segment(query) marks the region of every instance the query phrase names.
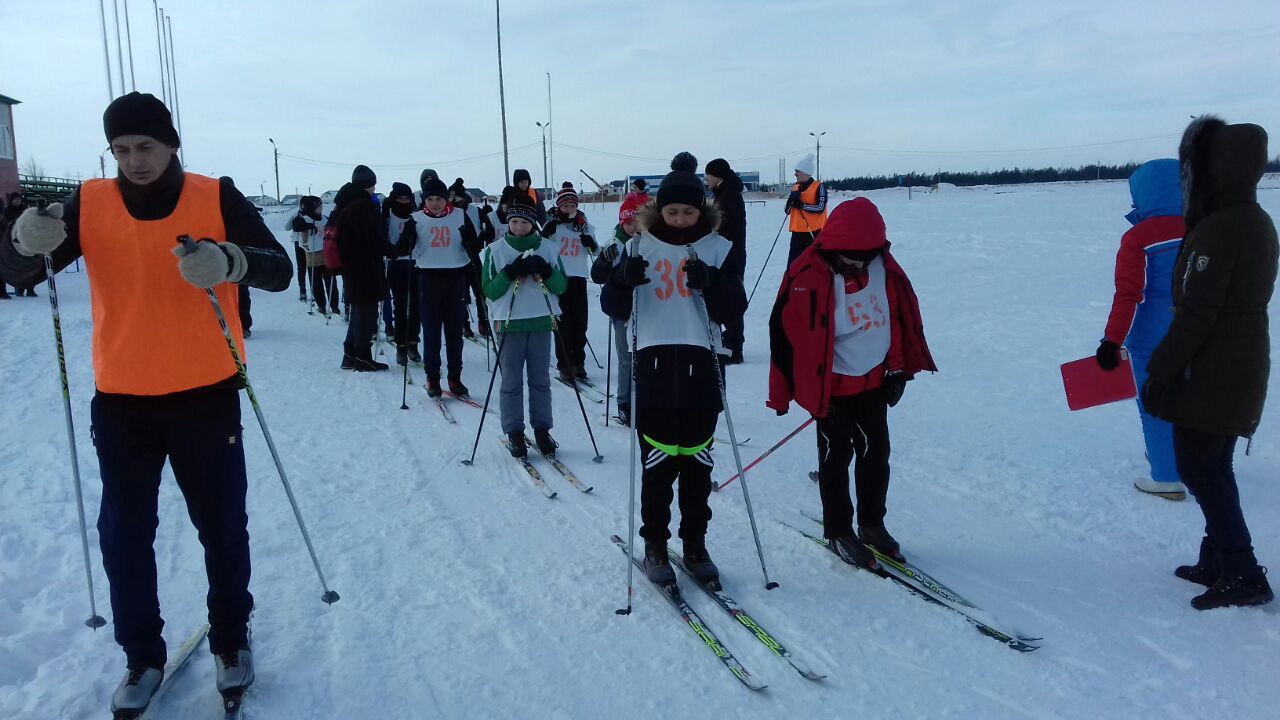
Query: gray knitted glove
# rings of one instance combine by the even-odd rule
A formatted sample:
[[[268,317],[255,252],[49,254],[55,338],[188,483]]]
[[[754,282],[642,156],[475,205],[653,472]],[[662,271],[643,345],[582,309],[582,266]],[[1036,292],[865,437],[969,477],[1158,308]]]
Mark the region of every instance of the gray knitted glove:
[[[41,214],[39,209],[32,207],[24,211],[13,224],[14,248],[24,256],[48,255],[66,239],[66,227],[63,219],[63,204],[55,203],[45,208],[45,214]]]
[[[224,282],[237,283],[244,277],[247,267],[245,256],[237,245],[230,243],[221,243],[208,239],[202,239],[191,249],[181,246],[175,247],[172,252],[179,258],[178,267],[184,279],[198,288],[207,289]]]

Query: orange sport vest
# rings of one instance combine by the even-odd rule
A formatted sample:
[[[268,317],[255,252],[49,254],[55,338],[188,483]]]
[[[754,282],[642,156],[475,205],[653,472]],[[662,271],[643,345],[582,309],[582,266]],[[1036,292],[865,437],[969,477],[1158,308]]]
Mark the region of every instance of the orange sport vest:
[[[530,186],[526,191],[532,203],[535,207],[539,207],[539,202],[536,191]]]
[[[820,212],[807,212],[798,207],[793,207],[790,214],[790,232],[817,232],[824,227],[827,214],[825,209]],[[815,180],[807,189],[800,194],[800,202],[804,205],[817,204],[820,184]],[[792,186],[794,192],[800,188],[798,183]]]
[[[158,396],[211,385],[235,375],[237,371],[207,293],[183,280],[172,252],[179,235],[225,241],[225,232],[220,209],[220,184],[215,178],[187,173],[176,209],[167,217],[157,221],[140,221],[128,214],[116,180],[88,180],[80,188],[80,242],[90,286],[93,326],[93,358],[96,386],[99,392],[147,396]],[[243,360],[244,351],[236,287],[228,282],[213,288]]]

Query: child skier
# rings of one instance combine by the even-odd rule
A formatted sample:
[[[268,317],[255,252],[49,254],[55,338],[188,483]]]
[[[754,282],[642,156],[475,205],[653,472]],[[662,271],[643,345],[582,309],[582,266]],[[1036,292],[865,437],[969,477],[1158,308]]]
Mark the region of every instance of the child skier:
[[[305,251],[305,267],[310,276],[312,299],[321,313],[325,313],[331,302],[332,313],[338,313],[337,280],[327,272],[323,256],[323,229],[328,221],[322,210],[323,204],[318,196],[304,196],[300,201],[299,211],[289,220],[288,229],[294,233],[295,243]]]
[[[437,178],[430,178],[423,183],[423,208],[412,216],[416,225],[416,235],[397,244],[397,251],[409,253],[414,258],[424,345],[423,361],[426,372],[428,396],[438,399],[443,393],[440,383],[441,362],[440,357],[442,329],[447,355],[447,381],[450,394],[469,399],[469,391],[461,381],[463,330],[466,314],[464,301],[468,288],[468,276],[471,266],[470,253],[478,242],[476,230],[464,211],[449,204],[447,187]]]
[[[705,537],[711,513],[708,503],[713,462],[710,452],[721,406],[717,355],[721,349],[719,322],[744,310],[746,299],[741,281],[719,269],[732,246],[715,232],[719,213],[706,203],[704,186],[693,172],[678,170],[667,175],[659,186],[655,203],[643,207],[636,218],[640,234],[629,240],[605,289],[604,307],[611,317],[630,321],[630,334],[635,338],[633,365],[635,380],[633,419],[643,455],[640,535],[645,541],[644,570],[651,581],[666,586],[676,581],[667,550],[673,488],[679,480],[680,529],[686,565],[694,576],[708,582],[718,580],[718,570],[707,552]]]
[[[537,213],[532,204],[521,196],[505,209],[507,232],[483,251],[483,286],[498,343],[498,369],[501,373],[500,412],[502,427],[508,438],[512,454],[518,458],[527,457],[523,400],[524,378],[527,372],[529,395],[529,421],[534,430],[535,443],[543,455],[554,455],[557,446],[550,433],[553,424],[549,366],[551,354],[553,314],[559,311],[558,297],[566,288],[566,277],[555,247],[535,232]]]
[[[594,283],[604,285],[620,262],[622,251],[628,241],[636,235],[635,220],[639,206],[627,199],[620,208],[618,225],[615,226],[613,238],[606,244],[592,265],[591,278]],[[631,426],[630,400],[631,368],[630,345],[626,321],[610,318],[618,367],[616,390],[618,419],[625,426]]]
[[[419,302],[415,292],[414,275],[415,261],[405,253],[396,252],[397,256],[390,260],[387,267],[387,281],[392,303],[392,335],[388,338],[396,345],[396,362],[402,366],[409,362],[422,363],[422,357],[419,350],[420,334]],[[405,183],[395,182],[387,201],[382,207],[388,242],[398,248],[405,246],[401,239],[410,236],[416,240],[416,221],[414,217],[414,197],[412,189]],[[405,239],[409,244],[415,241]]]
[[[478,241],[469,249],[471,264],[468,274],[468,285],[469,293],[465,294],[467,306],[471,304],[471,298],[473,294],[476,302],[478,332],[482,337],[489,337],[490,331],[481,282],[481,266],[479,254],[484,245],[492,241],[484,239],[481,208],[474,204],[462,178],[457,178],[449,188],[449,200],[455,207],[464,211],[477,232]],[[464,321],[463,333],[466,338],[475,338],[469,319]]]
[[[599,249],[594,237],[595,229],[578,210],[578,197],[571,183],[565,182],[556,197],[556,208],[554,215],[542,230],[542,236],[550,240],[558,252],[568,280],[567,288],[561,299],[561,317],[559,325],[560,342],[556,346],[557,367],[562,381],[572,384],[579,380],[587,380],[585,365],[588,320],[587,279],[590,269],[590,257]]]
[[[1128,350],[1137,387],[1142,387],[1147,377],[1146,367],[1152,353],[1166,333],[1171,322],[1173,270],[1186,230],[1182,215],[1182,198],[1180,172],[1177,159],[1161,159],[1147,162],[1135,170],[1129,181],[1133,210],[1124,217],[1135,226],[1123,235],[1116,260],[1114,299],[1104,334],[1096,353],[1096,360],[1103,370],[1112,371],[1119,365],[1121,344]],[[1137,490],[1171,500],[1185,500],[1185,487],[1180,480],[1174,456],[1172,423],[1152,417],[1139,399],[1138,406],[1151,476],[1134,481]]]
[[[825,530],[830,549],[845,562],[873,569],[879,566],[867,545],[894,559],[903,559],[898,543],[885,528],[890,446],[886,409],[898,404],[908,380],[921,371],[936,371],[924,337],[917,299],[907,276],[890,253],[883,219],[872,201],[859,197],[837,206],[821,235],[789,266],[770,317],[771,359],[768,406],[782,416],[793,399],[818,420],[819,482]],[[854,508],[850,500],[848,466],[854,458],[858,535],[853,532]]]

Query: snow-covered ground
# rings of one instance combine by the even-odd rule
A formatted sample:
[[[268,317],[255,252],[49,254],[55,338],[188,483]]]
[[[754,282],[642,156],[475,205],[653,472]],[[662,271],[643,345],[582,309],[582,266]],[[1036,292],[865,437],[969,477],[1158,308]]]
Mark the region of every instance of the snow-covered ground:
[[[561,456],[597,489],[583,496],[552,476],[559,498],[542,498],[499,446],[497,422],[486,422],[475,467],[464,467],[480,412],[457,405],[458,426],[448,426],[413,385],[408,412],[400,412],[400,373],[354,374],[338,370],[344,323],[307,315],[295,292],[254,293],[250,372],[339,604],[327,608],[252,412],[243,410],[249,467],[258,680],[246,706],[256,718],[521,718],[764,717],[1143,718],[1273,717],[1280,700],[1280,623],[1273,609],[1233,609],[1198,614],[1187,605],[1197,588],[1173,577],[1173,566],[1194,559],[1202,522],[1194,502],[1176,504],[1137,494],[1130,483],[1145,470],[1138,418],[1130,402],[1073,414],[1065,407],[1057,365],[1094,352],[1109,307],[1114,254],[1129,204],[1124,182],[943,190],[938,193],[868,192],[885,215],[894,249],[919,292],[927,335],[942,372],[913,381],[892,417],[894,455],[888,524],[912,559],[1016,629],[1045,638],[1043,650],[1021,655],[984,638],[950,612],[925,605],[891,584],[852,570],[780,523],[818,506],[811,428],[748,475],[770,573],[782,588],[764,591],[740,490],[714,494],[710,545],[730,591],[793,651],[830,676],[819,683],[805,681],[694,590],[687,597],[748,668],[771,686],[761,695],[742,689],[641,578],[630,618],[612,612],[625,603],[625,563],[608,535],[626,532],[628,433],[603,427],[601,406],[587,404],[606,464],[594,466],[576,401],[553,382]],[[86,602],[49,311],[43,296],[0,303],[0,718],[101,718],[124,663],[109,630],[85,630]],[[763,406],[767,372],[766,320],[787,250],[784,234],[749,314],[745,365],[730,369],[729,392],[746,462],[803,421],[801,410],[779,418]],[[202,554],[175,483],[163,484],[157,553],[167,637],[174,648],[205,617]],[[1243,501],[1262,563],[1280,564],[1280,392],[1274,386],[1253,454],[1235,456]],[[72,399],[91,526],[101,489],[89,434],[90,312],[84,273],[59,276]],[[213,665],[202,651],[163,701],[166,718],[214,717]],[[778,201],[749,207],[749,290],[783,217]],[[481,349],[467,343],[465,381],[482,398],[489,377]],[[91,529],[98,608],[110,617],[96,534]],[[1265,208],[1280,217],[1280,181],[1272,176],[1259,194]],[[600,228],[613,227],[617,205],[585,207]],[[606,322],[592,315],[591,343],[604,360]],[[717,478],[733,475],[731,452],[719,448]]]

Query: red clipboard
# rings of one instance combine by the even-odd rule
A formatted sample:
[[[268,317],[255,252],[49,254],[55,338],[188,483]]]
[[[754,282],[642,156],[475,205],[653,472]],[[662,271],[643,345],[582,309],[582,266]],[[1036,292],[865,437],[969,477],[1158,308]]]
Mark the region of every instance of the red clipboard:
[[[1111,371],[1106,371],[1100,368],[1094,356],[1088,357],[1062,364],[1061,371],[1068,406],[1070,410],[1074,411],[1135,398],[1137,393],[1130,360],[1127,352],[1122,350],[1119,365]]]

